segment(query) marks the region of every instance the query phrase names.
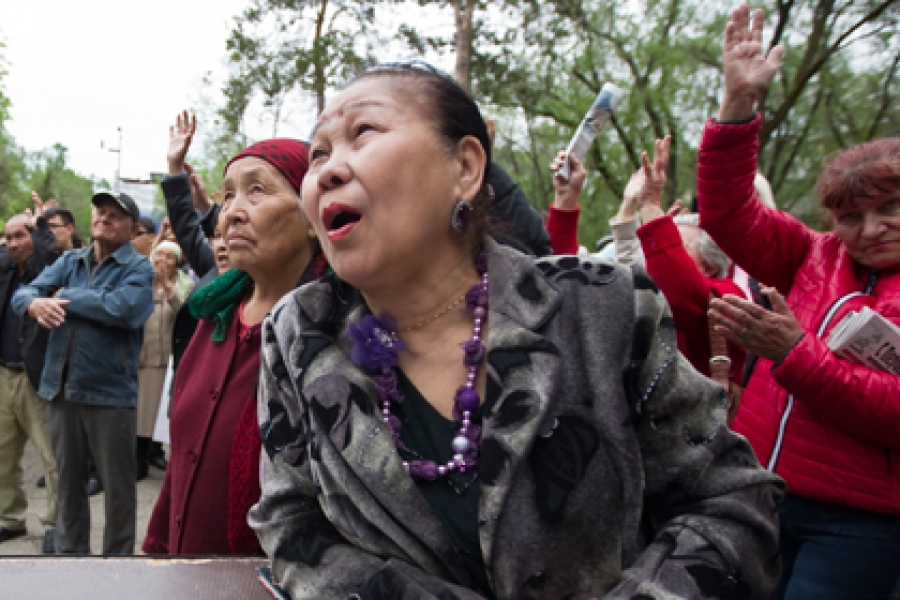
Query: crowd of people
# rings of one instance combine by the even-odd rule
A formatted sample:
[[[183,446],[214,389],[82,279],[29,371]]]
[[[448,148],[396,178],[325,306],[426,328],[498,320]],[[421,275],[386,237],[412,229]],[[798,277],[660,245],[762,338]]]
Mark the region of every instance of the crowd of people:
[[[832,227],[819,233],[779,210],[757,168],[759,117],[754,106],[777,72],[783,49],[762,50],[763,15],[742,5],[731,14],[723,44],[724,91],[718,113],[703,128],[697,172],[695,213],[677,201],[663,209],[670,140],[659,138],[627,185],[608,248],[592,255],[578,250],[579,199],[587,171],[578,159],[561,151],[549,167],[554,174],[568,161],[569,177],[554,177],[555,197],[545,221],[492,156],[491,126],[470,96],[450,78],[420,62],[372,66],[345,86],[320,113],[309,143],[280,137],[253,143],[228,161],[216,202],[187,160],[198,121],[184,111],[170,130],[167,176],[162,182],[168,216],[157,228],[125,193],[94,194],[89,244],[76,235],[71,211],[35,196],[33,210],[7,220],[0,271],[0,543],[24,535],[26,506],[20,462],[27,439],[36,447],[46,476],[45,554],[90,555],[90,492],[105,491],[103,555],[133,555],[138,538],[147,555],[267,555],[274,582],[294,598],[900,599],[900,375],[852,362],[830,350],[824,338],[844,316],[865,306],[900,326],[900,139],[882,139],[846,149],[825,163],[815,191]],[[135,489],[153,466],[166,474],[146,533],[135,531]],[[169,458],[152,438],[159,418],[169,421]]]

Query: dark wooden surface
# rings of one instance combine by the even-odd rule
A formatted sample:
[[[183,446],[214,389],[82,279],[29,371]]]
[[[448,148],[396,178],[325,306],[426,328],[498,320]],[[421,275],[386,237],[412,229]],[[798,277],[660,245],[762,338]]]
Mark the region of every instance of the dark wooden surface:
[[[0,598],[7,600],[38,600],[55,599],[78,600],[148,599],[159,600],[187,600],[224,599],[271,600],[271,596],[257,579],[256,567],[268,564],[264,559],[243,559],[223,558],[201,559],[151,559],[143,556],[131,558],[83,558],[21,557],[0,559]]]

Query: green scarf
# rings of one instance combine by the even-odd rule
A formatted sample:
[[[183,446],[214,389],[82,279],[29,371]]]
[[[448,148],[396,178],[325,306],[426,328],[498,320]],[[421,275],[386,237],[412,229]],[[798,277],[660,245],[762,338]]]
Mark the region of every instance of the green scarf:
[[[215,329],[210,339],[214,342],[221,342],[226,339],[228,327],[239,304],[253,285],[253,280],[247,273],[236,268],[232,268],[192,294],[189,300],[189,310],[195,318],[215,323]]]

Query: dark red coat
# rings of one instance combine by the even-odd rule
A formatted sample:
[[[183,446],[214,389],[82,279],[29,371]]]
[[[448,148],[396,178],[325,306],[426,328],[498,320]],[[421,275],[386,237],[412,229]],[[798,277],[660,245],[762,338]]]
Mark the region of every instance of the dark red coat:
[[[201,321],[178,369],[173,390],[170,426],[172,444],[170,462],[159,498],[153,512],[142,550],[149,554],[198,555],[257,554],[261,552],[256,536],[247,526],[246,517],[249,507],[259,499],[259,457],[261,445],[256,416],[256,390],[260,361],[260,325],[242,327],[236,310],[224,342],[211,342],[214,324]]]
[[[900,376],[852,364],[835,356],[815,334],[829,308],[845,293],[864,290],[871,271],[854,261],[835,234],[814,232],[786,213],[767,208],[755,197],[754,184],[761,118],[748,123],[723,125],[710,121],[705,128],[699,154],[698,184],[701,224],[727,254],[751,276],[780,290],[807,333],[779,366],[760,358],[745,393],[733,428],[747,437],[764,465],[771,463],[778,438],[782,440],[774,470],[788,481],[789,492],[822,501],[886,513],[900,513]],[[848,312],[866,305],[896,324],[900,324],[900,267],[882,271],[872,295],[854,298],[836,313],[824,335]],[[789,393],[795,397],[790,411],[785,418]],[[781,422],[785,422],[783,435],[778,436]]]

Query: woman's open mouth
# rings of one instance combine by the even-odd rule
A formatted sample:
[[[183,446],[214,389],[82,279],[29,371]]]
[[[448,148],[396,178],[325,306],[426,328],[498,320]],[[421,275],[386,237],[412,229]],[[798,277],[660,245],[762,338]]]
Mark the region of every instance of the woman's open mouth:
[[[359,211],[352,207],[334,202],[324,209],[323,214],[323,223],[326,229],[329,240],[334,241],[346,237],[361,220],[361,215]]]

